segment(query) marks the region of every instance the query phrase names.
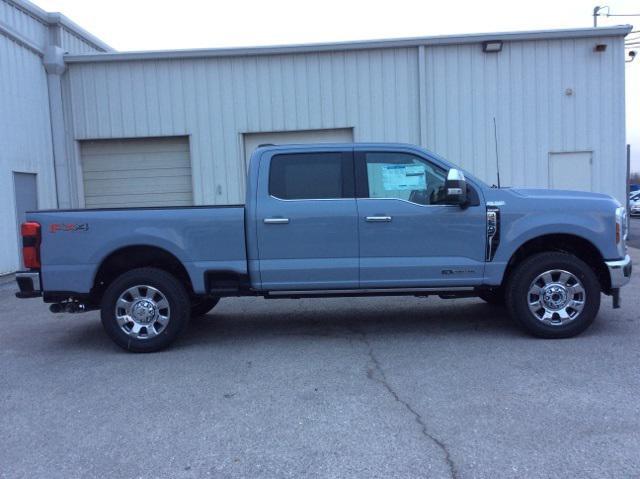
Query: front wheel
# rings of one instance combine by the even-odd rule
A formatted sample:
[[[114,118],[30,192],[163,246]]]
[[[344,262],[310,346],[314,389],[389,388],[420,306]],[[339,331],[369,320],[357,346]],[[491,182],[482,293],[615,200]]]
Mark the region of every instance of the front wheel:
[[[533,335],[544,338],[565,338],[575,336],[589,327],[594,320],[599,310],[601,288],[597,277],[591,268],[580,259],[568,253],[538,253],[519,264],[509,278],[506,290],[506,303],[512,317],[525,329]]]
[[[166,271],[155,268],[139,268],[124,273],[112,282],[103,295],[101,306],[101,318],[104,329],[114,342],[125,349],[134,352],[153,352],[164,348],[174,341],[187,324],[190,316],[190,307],[189,296],[180,281]]]

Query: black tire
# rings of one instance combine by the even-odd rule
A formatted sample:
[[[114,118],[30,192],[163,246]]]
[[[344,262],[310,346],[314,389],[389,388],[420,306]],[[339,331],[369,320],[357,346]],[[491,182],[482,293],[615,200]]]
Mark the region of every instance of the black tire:
[[[220,298],[205,297],[206,298],[199,298],[191,303],[191,318],[197,318],[205,315],[215,307],[219,303]]]
[[[505,302],[505,296],[503,288],[497,288],[495,289],[487,290],[483,290],[478,293],[478,297],[480,298],[489,304],[496,306],[504,306]]]
[[[566,338],[576,336],[588,328],[594,320],[598,312],[600,305],[601,286],[596,275],[588,265],[578,258],[572,255],[564,253],[549,252],[537,254],[528,258],[518,265],[508,279],[506,287],[506,303],[511,317],[532,335],[543,338]],[[538,317],[529,309],[530,289],[534,280],[544,273],[553,270],[560,270],[568,272],[580,281],[584,293],[572,297],[584,302],[581,310],[564,324],[560,324],[560,316],[554,313],[552,321],[558,321],[558,324],[549,324]],[[534,294],[531,298],[535,301],[536,297],[543,298]],[[539,315],[544,315],[544,310],[540,309]],[[559,278],[558,272],[554,274]]]
[[[122,348],[134,352],[151,352],[160,350],[166,347],[176,339],[188,323],[191,307],[188,295],[183,285],[172,275],[163,270],[155,268],[139,268],[124,273],[113,281],[104,293],[101,304],[101,318],[104,329],[112,340]],[[149,308],[167,318],[166,323],[158,321],[153,323],[153,337],[148,332],[148,326],[140,328],[140,324],[135,324],[133,320],[125,326],[121,326],[116,317],[116,312],[120,313],[121,318],[127,316],[127,309],[115,306],[119,299],[128,291],[139,286],[143,297],[154,293],[145,293],[145,286],[149,286],[160,293],[151,300],[157,301],[158,308]],[[132,330],[135,326],[141,330],[137,337],[131,332],[127,333],[123,328]],[[141,297],[136,301],[130,296],[125,296],[129,302],[134,304],[145,299]],[[162,299],[166,301],[169,307],[160,309],[165,303]],[[133,317],[132,307],[129,311]],[[152,313],[148,314],[153,317]]]

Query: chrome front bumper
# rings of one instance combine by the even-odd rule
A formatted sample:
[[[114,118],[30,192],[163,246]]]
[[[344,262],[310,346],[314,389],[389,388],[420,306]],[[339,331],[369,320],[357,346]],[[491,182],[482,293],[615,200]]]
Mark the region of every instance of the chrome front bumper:
[[[626,255],[624,259],[620,260],[610,261],[605,262],[609,271],[611,282],[611,289],[617,289],[625,285],[630,281],[632,269],[632,262],[630,256]]]
[[[20,290],[15,293],[16,297],[23,299],[28,298],[38,297],[42,295],[40,279],[40,272],[25,271],[16,273],[16,281]]]

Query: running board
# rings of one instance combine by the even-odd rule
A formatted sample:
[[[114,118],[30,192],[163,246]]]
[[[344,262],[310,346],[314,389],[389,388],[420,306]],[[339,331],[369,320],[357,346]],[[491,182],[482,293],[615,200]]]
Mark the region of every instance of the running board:
[[[475,293],[475,287],[431,287],[429,288],[391,288],[369,289],[346,289],[316,290],[307,290],[269,291],[264,294],[264,298],[289,297],[307,297],[330,296],[387,295],[435,295],[439,294],[448,295],[454,295],[459,294],[463,296],[467,293]]]

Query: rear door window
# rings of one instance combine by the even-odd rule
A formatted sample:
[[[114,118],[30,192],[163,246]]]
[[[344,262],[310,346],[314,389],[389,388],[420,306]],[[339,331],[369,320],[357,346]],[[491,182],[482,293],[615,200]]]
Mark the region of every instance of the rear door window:
[[[269,194],[276,198],[286,200],[327,199],[354,198],[354,179],[352,153],[342,152],[323,152],[321,153],[306,153],[274,155],[271,160],[269,178]]]

